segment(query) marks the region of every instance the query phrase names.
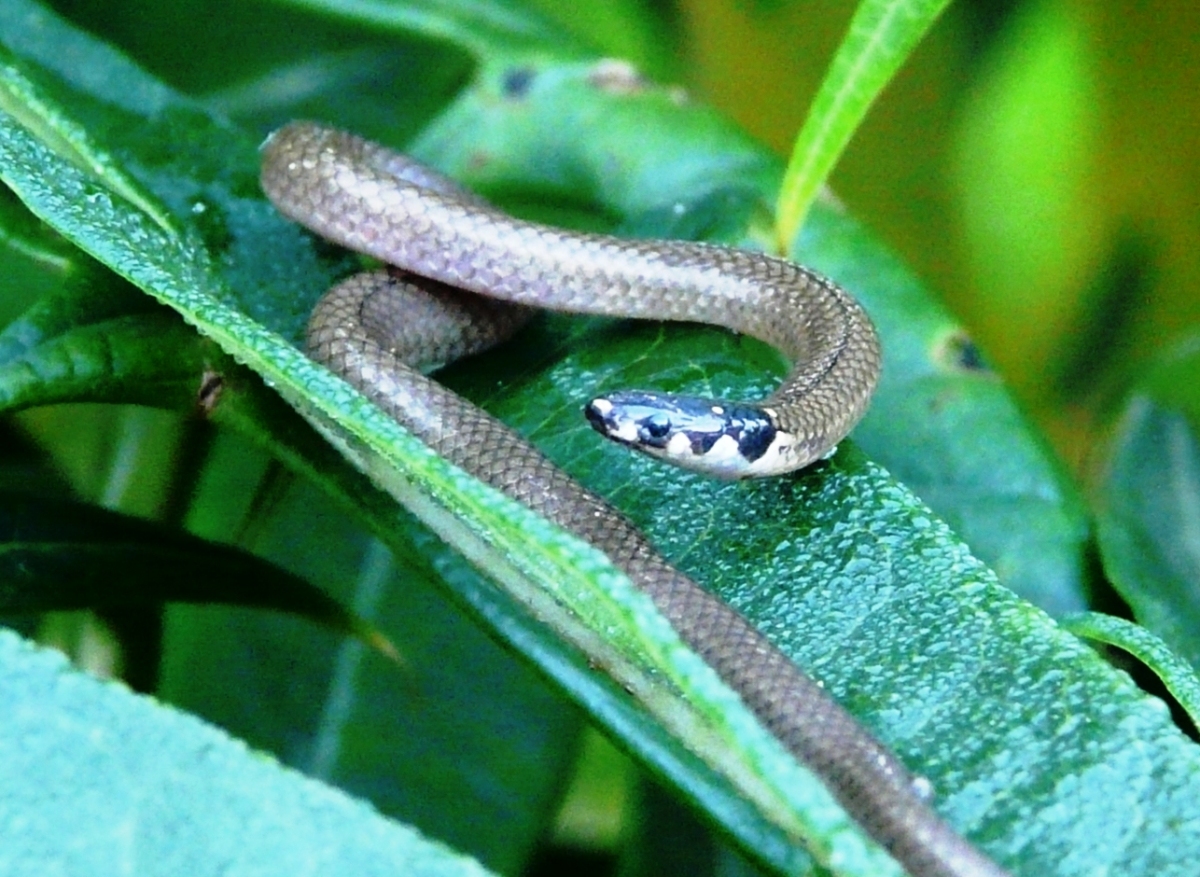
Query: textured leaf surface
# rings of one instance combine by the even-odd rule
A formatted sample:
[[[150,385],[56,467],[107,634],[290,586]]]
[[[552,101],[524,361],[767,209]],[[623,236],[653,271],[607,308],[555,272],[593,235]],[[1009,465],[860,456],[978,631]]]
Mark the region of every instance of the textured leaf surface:
[[[865,303],[879,327],[885,354],[881,386],[853,438],[947,519],[1008,586],[1054,614],[1084,607],[1084,547],[1088,527],[1075,491],[963,331],[912,274],[850,218],[825,208],[815,211],[797,245],[796,257],[841,282]],[[679,106],[668,91],[647,86],[634,95],[597,90],[592,83],[594,63],[532,67],[503,62],[472,91],[468,91],[414,143],[411,149],[486,193],[532,192],[544,198],[584,197],[597,201],[606,214],[621,218],[620,230],[638,236],[701,236],[721,240],[760,242],[771,233],[763,227],[781,168],[772,157],[703,107]],[[785,371],[781,358],[751,341],[734,348],[733,357],[752,358],[760,380],[741,389],[746,394],[766,392]],[[664,354],[650,358],[667,380],[709,350],[718,359],[730,357],[717,332],[700,332],[677,364]],[[507,96],[506,83],[513,69],[524,69],[527,80],[518,105]],[[603,118],[594,135],[581,140],[572,133]],[[580,406],[600,384],[587,385],[581,374]],[[630,345],[620,352],[625,357],[650,357]],[[654,387],[652,372],[642,380]]]
[[[232,364],[211,341],[177,335],[179,320],[166,320],[151,354],[174,390],[154,397],[146,391],[147,373],[108,369],[103,356],[89,360],[93,382],[66,387],[56,374],[24,387],[41,401],[63,401],[71,397],[148,402],[191,410],[207,366],[223,384],[209,418],[237,429],[338,494],[341,505],[307,499],[308,520],[293,529],[273,525],[258,544],[278,562],[301,569],[318,554],[323,561],[305,572],[365,615],[374,605],[393,613],[388,632],[396,630],[408,663],[402,672],[350,643],[336,643],[280,616],[175,609],[168,616],[164,693],[217,719],[314,774],[333,780],[511,872],[542,833],[574,750],[578,714],[418,582],[429,577],[428,565],[397,564],[353,556],[363,540],[336,540],[347,504],[376,511],[373,527],[387,533],[401,556],[414,550],[399,538],[396,505],[345,463],[252,375]],[[114,55],[27,5],[0,9],[8,18],[0,32],[24,39],[23,47],[53,64],[69,56],[63,80],[86,85],[81,92],[64,89],[53,109],[90,107],[86,84],[100,77],[104,106],[138,105],[156,121],[142,120],[141,169],[164,184],[161,192],[181,211],[192,243],[172,239],[115,203],[93,177],[70,212],[123,271],[137,275],[141,286],[192,291],[191,304],[228,293],[210,271],[209,257],[226,269],[248,308],[259,307],[294,336],[310,303],[295,303],[296,289],[311,288],[312,254],[303,240],[307,261],[287,261],[301,237],[280,223],[258,194],[253,138],[239,139]],[[40,355],[46,338],[75,355],[90,352],[89,337],[112,341],[105,319],[137,320],[148,304],[144,297],[133,307],[111,281],[81,291],[90,310],[58,325],[43,312],[30,314],[14,353]],[[257,477],[252,455],[221,443],[216,450],[228,471],[214,488],[203,530],[224,539],[242,537],[229,523],[255,511],[244,506]],[[210,185],[216,154],[241,152],[241,172]],[[94,123],[122,143],[125,119],[103,114]],[[258,252],[241,249],[249,227],[276,241]],[[344,550],[322,551],[322,533]],[[77,251],[68,272],[89,261]],[[282,531],[293,541],[276,542]]]
[[[378,815],[366,805],[280,766],[192,717],[71,670],[61,656],[25,643],[9,631],[0,630],[0,709],[6,718],[0,727],[0,824],[6,826],[0,846],[0,873],[45,874],[242,875],[438,875],[468,877],[489,873],[475,862]]]
[[[930,305],[929,293],[893,256],[871,241],[851,218],[818,209],[799,240],[798,258],[844,282],[867,305],[884,338],[885,361],[880,384],[871,411],[854,433],[855,441],[935,509],[996,572],[1003,583],[1054,616],[1086,606],[1088,522],[1075,489],[1041,440],[1032,434],[1012,399],[962,328],[943,311]]]

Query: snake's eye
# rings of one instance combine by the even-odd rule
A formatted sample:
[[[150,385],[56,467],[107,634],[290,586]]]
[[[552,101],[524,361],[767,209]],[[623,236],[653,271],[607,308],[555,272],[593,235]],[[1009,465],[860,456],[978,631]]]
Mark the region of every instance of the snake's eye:
[[[645,418],[640,425],[639,436],[643,441],[659,440],[668,435],[672,427],[671,417],[663,412],[657,412]]]

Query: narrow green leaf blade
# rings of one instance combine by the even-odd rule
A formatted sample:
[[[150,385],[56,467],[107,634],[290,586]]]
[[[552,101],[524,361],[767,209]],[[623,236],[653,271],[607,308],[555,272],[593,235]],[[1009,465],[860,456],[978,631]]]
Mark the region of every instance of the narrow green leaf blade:
[[[160,525],[81,503],[0,491],[0,613],[17,613],[155,605],[164,602],[223,603],[273,609],[298,614],[324,625],[359,636],[387,652],[391,649],[380,636],[341,604],[305,580],[242,550],[212,542]]]
[[[0,332],[0,410],[13,411],[28,407],[85,399],[98,402],[123,402],[187,411],[199,408],[205,370],[226,364],[224,354],[204,342],[172,312],[108,276],[92,270],[88,282],[68,285],[64,293],[45,297]]]
[[[529,6],[512,0],[492,0],[482,3],[471,0],[419,0],[398,4],[381,0],[274,0],[283,5],[291,5],[359,24],[418,33],[458,44],[480,58],[498,51],[529,50],[541,45],[555,44],[559,52],[569,51],[571,43],[564,33],[556,28]]]
[[[779,193],[776,214],[776,251],[789,252],[814,199],[871,105],[943,9],[949,0],[861,0],[845,37],[834,58],[798,136]]]
[[[1078,636],[1122,649],[1136,658],[1153,671],[1188,714],[1195,726],[1200,727],[1200,680],[1192,666],[1178,656],[1160,639],[1145,629],[1130,621],[1101,613],[1089,612],[1070,616],[1062,620],[1063,626]]]

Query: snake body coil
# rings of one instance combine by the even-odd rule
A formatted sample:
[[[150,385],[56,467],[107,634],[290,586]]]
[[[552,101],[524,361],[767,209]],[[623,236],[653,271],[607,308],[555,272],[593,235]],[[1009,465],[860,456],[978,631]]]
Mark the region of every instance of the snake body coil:
[[[760,337],[794,357],[797,364],[778,392],[761,404],[683,400],[683,425],[668,423],[676,447],[662,452],[696,459],[716,451],[717,464],[698,466],[736,477],[768,471],[728,471],[727,459],[741,466],[768,457],[773,472],[797,467],[824,456],[863,414],[879,370],[879,347],[870,322],[851,296],[817,275],[782,260],[732,249],[680,242],[640,242],[557,230],[510,218],[409,159],[354,136],[305,122],[281,128],[264,146],[262,187],[280,210],[323,236],[416,275],[518,304],[570,311],[716,323]],[[572,480],[511,429],[408,366],[397,350],[413,346],[417,360],[441,362],[497,341],[519,324],[522,315],[475,297],[440,288],[432,293],[450,299],[444,308],[394,270],[356,276],[329,291],[308,323],[310,353],[357,387],[449,461],[602,550],[649,597],[687,643],[704,658],[771,731],[826,784],[853,817],[915,877],[1003,877],[1006,873],[955,833],[924,800],[917,782],[891,753],[739,614],[667,563],[625,517]],[[593,401],[588,415],[601,429],[644,450],[663,424],[657,394],[618,395]],[[761,413],[774,433],[766,443],[747,424]],[[715,433],[696,433],[693,416],[716,418]],[[633,407],[634,432],[629,434],[623,407]]]

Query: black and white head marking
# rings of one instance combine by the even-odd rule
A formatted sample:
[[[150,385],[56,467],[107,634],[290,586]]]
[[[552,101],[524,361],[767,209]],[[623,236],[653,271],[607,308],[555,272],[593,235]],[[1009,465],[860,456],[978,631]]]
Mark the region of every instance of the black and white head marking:
[[[686,468],[725,478],[740,478],[781,473],[794,468],[795,439],[775,426],[775,413],[768,408],[738,403],[715,402],[705,398],[638,391],[626,391],[593,400],[584,411],[594,428],[610,439]]]

